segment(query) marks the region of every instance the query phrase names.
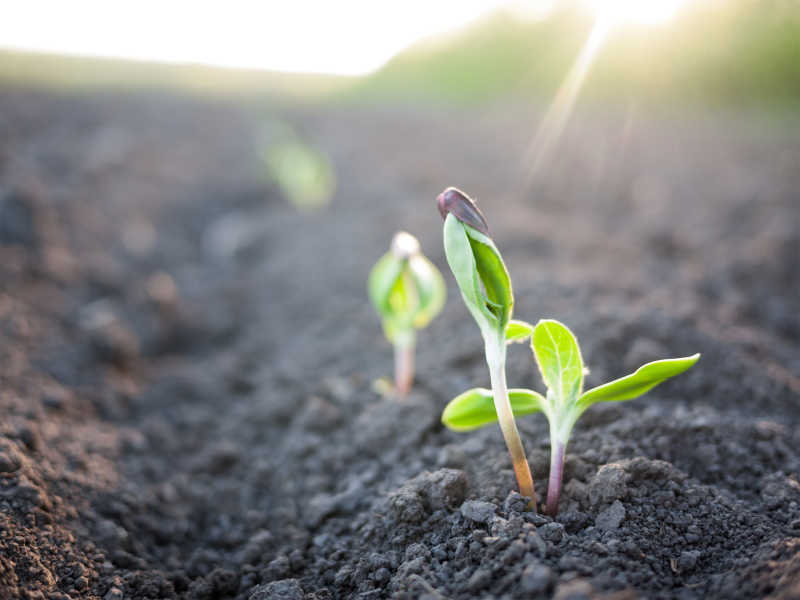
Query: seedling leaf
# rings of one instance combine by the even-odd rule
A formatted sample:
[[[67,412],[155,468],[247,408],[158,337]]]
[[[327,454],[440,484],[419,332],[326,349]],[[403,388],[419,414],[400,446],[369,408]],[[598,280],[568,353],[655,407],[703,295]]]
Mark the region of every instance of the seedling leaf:
[[[405,396],[413,380],[414,360],[415,330],[423,328],[436,316],[443,306],[446,295],[446,287],[443,279],[437,268],[422,254],[418,240],[408,232],[399,231],[393,238],[390,250],[376,264],[370,273],[368,281],[368,294],[381,319],[385,335],[395,348],[395,389],[399,397]]]
[[[659,360],[645,364],[632,374],[594,388],[583,394],[578,401],[579,408],[583,411],[595,403],[631,400],[644,394],[662,382],[687,370],[695,364],[701,355],[696,354],[689,357]]]
[[[448,403],[442,414],[442,423],[452,430],[462,432],[474,430],[497,421],[498,419],[491,390],[483,388],[473,388],[461,394]],[[508,392],[513,414],[517,416],[530,414],[541,411],[545,400],[540,394],[527,389],[510,389]]]
[[[555,320],[540,320],[534,329],[531,345],[544,382],[548,388],[548,396],[552,393],[555,397],[557,403],[563,406],[568,406],[576,400],[582,391],[584,372],[582,358],[576,337],[566,326]]]
[[[410,258],[410,274],[416,283],[416,288],[419,298],[419,309],[413,320],[413,326],[418,329],[424,328],[441,310],[446,300],[446,286],[440,272],[428,259],[421,255]]]
[[[535,498],[534,485],[525,453],[516,425],[506,383],[505,370],[506,350],[505,333],[513,308],[513,295],[510,278],[501,256],[488,233],[488,224],[474,201],[455,188],[448,188],[436,198],[439,211],[444,219],[444,242],[447,259],[459,286],[464,301],[480,329],[484,342],[486,359],[492,387],[492,401],[501,430],[512,460],[512,465],[522,494],[530,498]]]
[[[484,289],[484,306],[494,317],[501,332],[505,329],[513,308],[513,294],[509,275],[498,250],[491,239],[468,225],[464,225],[473,253],[479,277]]]
[[[368,284],[368,291],[370,299],[378,311],[383,316],[390,312],[390,304],[391,292],[401,274],[403,267],[403,263],[399,261],[390,253],[386,253],[373,268],[369,275]]]
[[[506,343],[521,343],[526,341],[533,334],[534,326],[524,321],[512,319],[507,323],[505,337]]]
[[[484,304],[478,273],[471,247],[464,225],[451,214],[447,214],[444,225],[444,239],[445,251],[448,263],[458,284],[461,293],[467,307],[481,329],[488,325],[490,317],[481,308]]]

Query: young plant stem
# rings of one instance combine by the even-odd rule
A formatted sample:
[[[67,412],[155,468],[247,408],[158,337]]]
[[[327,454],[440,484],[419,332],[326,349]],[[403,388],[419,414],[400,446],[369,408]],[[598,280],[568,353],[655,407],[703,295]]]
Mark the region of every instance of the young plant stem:
[[[521,494],[531,499],[531,505],[535,506],[536,499],[534,489],[534,485],[526,455],[515,423],[507,389],[505,370],[505,341],[486,340],[486,353],[495,408],[501,430],[510,454],[513,467]]]
[[[394,343],[395,379],[395,393],[398,398],[405,398],[410,390],[413,383],[415,366],[414,362],[415,344],[415,337],[413,331],[403,335],[398,335]]]
[[[550,516],[555,517],[558,511],[558,507],[563,479],[563,474],[566,444],[558,440],[555,436],[551,436],[551,460],[546,503],[545,513]]]

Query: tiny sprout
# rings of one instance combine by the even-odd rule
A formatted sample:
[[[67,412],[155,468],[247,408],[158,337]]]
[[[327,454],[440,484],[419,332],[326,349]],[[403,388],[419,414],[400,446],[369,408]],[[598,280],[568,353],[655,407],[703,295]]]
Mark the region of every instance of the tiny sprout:
[[[490,412],[498,421],[511,457],[520,492],[535,502],[534,484],[521,440],[515,423],[506,383],[505,367],[506,357],[506,338],[509,327],[517,328],[519,322],[512,321],[513,296],[510,278],[500,253],[490,236],[486,220],[474,201],[459,190],[450,187],[437,197],[437,205],[444,219],[444,243],[447,260],[460,289],[463,300],[480,329],[484,341],[486,361],[489,369],[492,392],[485,390],[490,401]]]
[[[534,356],[547,390],[546,396],[527,389],[511,389],[510,396],[513,413],[518,416],[542,411],[549,421],[551,442],[551,463],[545,513],[556,516],[561,490],[566,446],[573,426],[580,416],[595,403],[631,400],[644,394],[662,382],[687,370],[697,362],[699,354],[683,358],[667,359],[647,363],[632,374],[583,392],[585,371],[577,339],[566,326],[555,320],[542,320],[534,327],[524,332],[524,327],[520,327],[513,340],[508,336],[510,341],[522,341],[530,336]],[[463,393],[451,401],[443,412],[442,421],[448,428],[458,431],[473,430],[497,420],[489,390],[475,388]]]
[[[395,354],[395,393],[400,397],[406,396],[412,385],[414,373],[415,330],[423,328],[439,313],[445,302],[446,288],[440,272],[421,252],[419,242],[413,235],[401,231],[394,235],[390,250],[376,264],[369,275],[368,288],[369,297],[382,319],[384,332],[389,341],[393,343]]]

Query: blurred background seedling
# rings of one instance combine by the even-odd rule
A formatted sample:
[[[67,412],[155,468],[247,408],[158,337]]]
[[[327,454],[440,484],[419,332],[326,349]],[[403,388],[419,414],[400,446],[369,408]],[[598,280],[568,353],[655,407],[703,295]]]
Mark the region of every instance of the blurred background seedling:
[[[307,211],[318,209],[327,205],[333,197],[336,187],[336,176],[334,168],[326,154],[298,135],[289,124],[281,121],[276,121],[268,124],[262,133],[259,152],[266,168],[268,178],[278,185],[290,203],[300,210]]]
[[[381,318],[384,332],[387,338],[394,346],[395,364],[394,393],[401,398],[407,395],[413,383],[414,373],[414,356],[416,341],[416,330],[424,328],[442,310],[446,297],[446,288],[439,270],[422,254],[418,240],[411,234],[402,231],[395,234],[389,251],[376,263],[369,276],[368,291],[370,299]],[[388,391],[386,385],[378,383],[376,390],[382,392]]]

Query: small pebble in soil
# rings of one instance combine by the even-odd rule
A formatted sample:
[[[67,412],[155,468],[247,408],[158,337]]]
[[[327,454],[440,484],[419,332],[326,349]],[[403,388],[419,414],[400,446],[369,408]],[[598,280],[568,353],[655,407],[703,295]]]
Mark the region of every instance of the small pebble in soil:
[[[455,469],[445,468],[429,473],[423,474],[422,484],[421,488],[432,510],[453,508],[463,501],[467,486],[467,478],[463,471]]]
[[[503,502],[503,509],[506,514],[513,512],[522,513],[526,511],[527,506],[527,502],[523,496],[517,491],[511,491]]]
[[[576,579],[559,583],[553,597],[554,600],[588,600],[596,595],[592,586],[589,582],[583,579]]]
[[[446,468],[431,472],[426,472],[408,481],[398,490],[389,495],[388,502],[388,507],[396,520],[412,524],[421,522],[429,511],[454,508],[461,503],[466,493],[467,481],[465,473],[459,470]]]
[[[603,465],[594,476],[589,485],[589,497],[591,504],[595,506],[606,503],[611,503],[616,500],[624,498],[627,491],[626,481],[627,475],[620,464],[611,464]]]
[[[474,500],[470,500],[462,503],[460,510],[462,515],[466,518],[479,523],[488,523],[495,515],[496,506],[489,502]]]
[[[700,552],[696,551],[683,551],[677,561],[677,565],[680,572],[688,572],[694,569],[700,556]]]
[[[304,600],[304,594],[299,582],[295,579],[287,579],[276,581],[260,585],[253,589],[250,594],[248,600]]]
[[[554,544],[558,544],[562,540],[564,533],[564,526],[559,523],[547,523],[539,528],[537,531],[543,539]]]
[[[491,571],[487,568],[479,568],[471,576],[467,584],[467,589],[473,592],[477,592],[486,587],[491,580],[492,576]]]
[[[111,587],[104,596],[102,600],[123,600],[124,596],[122,590],[116,587]]]
[[[626,514],[625,508],[619,500],[615,500],[610,506],[599,513],[595,519],[595,524],[601,531],[609,531],[616,530],[624,519]]]
[[[553,583],[553,574],[551,568],[539,562],[535,562],[527,565],[523,571],[520,583],[524,591],[533,594],[542,594],[546,593]]]
[[[284,577],[289,574],[291,567],[288,557],[284,555],[280,555],[274,559],[263,569],[261,574],[263,579],[268,580],[272,580]]]

